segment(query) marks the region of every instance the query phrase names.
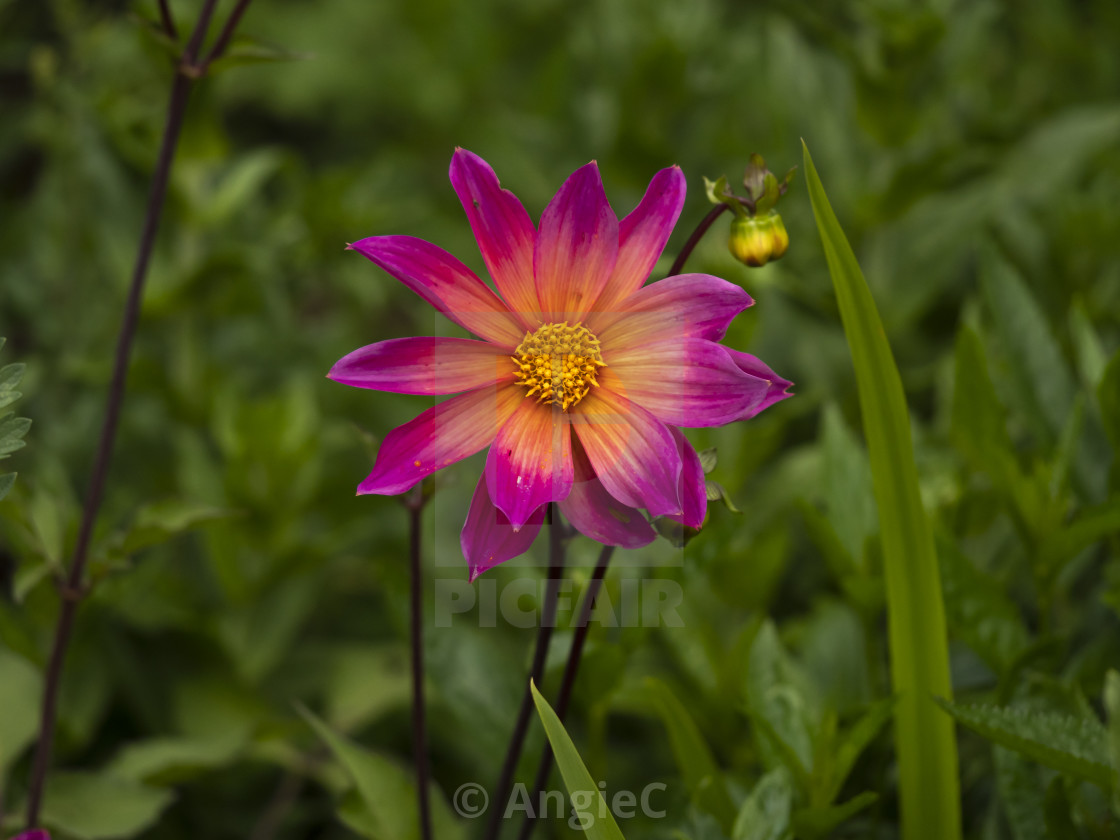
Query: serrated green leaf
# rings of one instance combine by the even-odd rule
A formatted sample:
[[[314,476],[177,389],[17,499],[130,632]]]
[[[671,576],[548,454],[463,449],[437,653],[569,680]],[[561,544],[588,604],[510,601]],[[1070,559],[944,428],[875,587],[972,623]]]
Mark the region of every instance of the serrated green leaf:
[[[403,768],[379,755],[359,747],[336,733],[309,711],[300,706],[299,711],[328,747],[350,776],[367,810],[368,823],[374,830],[366,836],[374,840],[412,840],[419,837],[416,786]],[[451,813],[444,796],[433,786],[431,801],[433,830],[436,837],[453,839],[463,837],[463,826]]]
[[[823,807],[798,809],[793,814],[792,823],[795,835],[800,840],[816,840],[827,837],[843,822],[877,801],[879,797],[877,793],[870,791],[865,791],[838,805]]]
[[[1098,720],[1052,712],[1040,712],[1026,709],[975,704],[962,706],[938,698],[939,705],[959,722],[996,744],[1018,753],[1031,760],[1110,790],[1114,782],[1108,750],[1108,733]]]
[[[13,473],[0,474],[0,501],[4,498],[13,486],[18,473],[12,472]]]
[[[724,778],[696,724],[684,706],[663,682],[647,677],[646,684],[650,698],[668,733],[670,744],[683,781],[697,805],[715,816],[726,831],[730,830],[736,818],[736,809],[728,791]]]
[[[891,669],[894,693],[900,697],[895,719],[903,836],[909,839],[955,840],[961,836],[960,793],[956,742],[950,720],[939,717],[930,697],[950,695],[949,658],[936,552],[921,497],[911,438],[909,416],[900,377],[878,311],[853,252],[831,208],[807,147],[803,144],[805,177],[854,365],[878,513],[887,595]]]
[[[790,824],[794,790],[787,772],[782,768],[776,768],[763,776],[755,786],[739,810],[731,836],[733,840],[787,840],[791,837]]]
[[[535,685],[531,683],[532,696],[553,752],[579,826],[590,840],[623,840],[623,836],[595,781],[588,771],[562,724],[551,707],[541,695]]]

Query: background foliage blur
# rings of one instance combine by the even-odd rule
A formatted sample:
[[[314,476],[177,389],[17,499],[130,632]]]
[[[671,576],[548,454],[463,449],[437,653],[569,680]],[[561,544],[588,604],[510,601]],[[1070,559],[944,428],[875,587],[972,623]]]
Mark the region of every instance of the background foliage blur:
[[[445,172],[457,144],[483,155],[536,218],[564,177],[596,158],[616,212],[629,212],[655,170],[676,162],[689,177],[689,200],[662,271],[707,208],[701,176],[736,178],[755,150],[779,173],[798,162],[804,137],[874,291],[908,391],[925,501],[938,534],[958,696],[1099,719],[1106,669],[1120,661],[1120,405],[1120,6],[1109,0],[763,2],[640,0],[409,2],[255,0],[242,25],[236,60],[194,92],[153,264],[86,602],[66,672],[48,818],[59,837],[346,837],[334,803],[363,834],[377,835],[295,703],[392,762],[408,765],[406,515],[394,499],[352,496],[381,435],[425,408],[424,398],[369,394],[323,379],[333,361],[363,343],[451,329],[393,280],[342,246],[366,235],[403,232],[433,241],[481,272],[482,262]],[[647,678],[660,679],[688,710],[738,798],[788,760],[764,736],[776,686],[784,734],[813,773],[823,773],[839,732],[888,691],[876,526],[850,363],[807,199],[799,181],[781,207],[793,244],[782,262],[749,271],[726,253],[722,219],[688,265],[742,283],[757,300],[727,337],[797,383],[797,395],[747,424],[689,434],[720,453],[715,474],[744,513],[716,509],[679,564],[667,543],[622,560],[610,578],[657,575],[682,583],[684,628],[595,628],[568,725],[592,771],[620,790],[665,781],[669,817],[625,823],[628,837],[722,837],[680,770]],[[26,362],[19,413],[34,420],[27,446],[4,465],[21,475],[0,509],[0,790],[7,828],[17,827],[58,594],[51,581],[72,548],[173,66],[150,28],[155,2],[0,1],[0,331],[4,362]],[[520,693],[532,631],[467,616],[428,631],[433,766],[442,789],[493,781]],[[1107,794],[961,732],[967,834],[991,838],[1114,837]],[[836,836],[896,837],[889,730],[874,737],[835,797],[875,790],[881,798],[836,829]],[[457,541],[478,459],[447,472],[427,516],[429,577],[466,579]],[[520,565],[491,572],[498,585],[541,570]],[[577,539],[572,560],[591,563],[596,547]],[[299,60],[255,62],[277,44]],[[184,31],[199,4],[172,3]],[[539,835],[576,836],[559,820]]]

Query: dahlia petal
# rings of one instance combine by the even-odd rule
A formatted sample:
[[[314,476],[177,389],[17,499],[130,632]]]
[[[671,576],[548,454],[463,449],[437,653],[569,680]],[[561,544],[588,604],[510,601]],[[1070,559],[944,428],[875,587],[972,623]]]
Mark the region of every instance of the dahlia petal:
[[[602,350],[605,354],[616,348],[634,347],[673,337],[695,337],[717,341],[722,338],[734,317],[754,303],[751,297],[740,287],[720,278],[704,274],[686,274],[669,277],[643,287],[619,304],[618,310],[613,312],[596,312],[588,319],[588,327],[600,338]]]
[[[523,398],[520,406],[499,430],[488,455],[485,472],[490,497],[498,508],[506,513],[515,529],[522,527],[530,515],[543,504],[565,498],[571,490],[573,475],[570,429],[558,407]]]
[[[523,328],[532,330],[538,323],[540,306],[534,282],[533,255],[537,233],[529,214],[514,194],[502,188],[494,171],[481,157],[458,147],[453,156],[450,168],[450,180],[462,204],[488,270],[502,296]]]
[[[679,489],[683,510],[682,514],[670,517],[687,527],[697,529],[703,525],[708,503],[705,477],[698,453],[680,430],[674,427],[669,427],[681,455],[683,465]]]
[[[792,387],[794,383],[778,375],[758,358],[750,354],[724,347],[731,360],[743,371],[769,384],[767,392],[763,399],[748,413],[735,419],[747,419],[759,413],[766,408],[793,395],[787,392],[788,388]]]
[[[434,337],[413,337],[384,341],[359,348],[338,361],[328,374],[328,378],[346,385],[394,393],[429,395],[459,393],[513,379],[517,372],[507,351],[490,343],[466,339]]]
[[[592,466],[609,494],[630,507],[645,507],[652,515],[681,513],[682,509],[677,492],[677,484],[681,471],[681,458],[671,434],[664,424],[648,411],[605,387],[596,387],[584,398],[570,415],[571,421]]]
[[[534,257],[534,272],[537,291],[546,319],[555,322],[581,320],[601,294],[616,264],[619,244],[618,221],[607,200],[597,165],[592,162],[575,171],[561,187],[542,214]]]
[[[474,581],[480,574],[495,566],[527,551],[531,546],[542,526],[545,510],[543,506],[534,512],[520,529],[515,530],[506,515],[491,502],[485,473],[478,482],[461,535],[461,547],[468,564],[470,582]]]
[[[449,319],[482,338],[507,348],[513,349],[523,338],[524,330],[502,300],[476,275],[452,255],[432,244],[412,236],[381,236],[363,239],[349,246],[382,268],[411,289]]]
[[[465,458],[490,444],[501,427],[523,400],[519,389],[511,386],[498,386],[478,389],[444,401],[390,432],[380,446],[373,471],[358,487],[358,494],[392,495],[404,492],[435,471]]]
[[[608,493],[595,473],[577,438],[573,443],[574,482],[568,497],[558,503],[560,510],[576,530],[602,544],[626,548],[639,548],[655,540],[656,534],[640,511],[617,500]]]
[[[645,283],[661,255],[683,208],[686,192],[686,179],[679,167],[674,166],[662,170],[654,176],[638,206],[619,223],[619,251],[617,263],[606,287],[593,308],[597,311],[609,312],[618,308],[621,303]]]
[[[735,364],[725,347],[704,339],[687,338],[681,340],[663,341],[610,354],[608,366],[598,374],[600,384],[624,394],[668,425],[694,428],[718,426],[754,415],[773,386],[771,382],[748,373]]]

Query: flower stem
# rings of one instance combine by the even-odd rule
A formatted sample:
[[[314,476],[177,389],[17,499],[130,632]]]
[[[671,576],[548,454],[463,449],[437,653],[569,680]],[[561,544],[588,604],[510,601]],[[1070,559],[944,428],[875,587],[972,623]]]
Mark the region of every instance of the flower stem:
[[[166,35],[174,41],[178,41],[178,32],[167,0],[159,0],[159,8],[161,20],[161,24]]]
[[[485,837],[489,840],[497,840],[516,768],[523,748],[533,707],[530,683],[541,683],[556,614],[559,589],[563,575],[565,559],[564,555],[563,528],[555,503],[550,503],[548,510],[549,534],[549,560],[548,581],[544,598],[533,661],[498,782],[491,800],[490,816]]]
[[[145,281],[166,194],[173,159],[180,133],[191,87],[198,74],[194,72],[199,51],[218,0],[206,0],[172,83],[165,126],[150,189],[143,227],[117,342],[114,366],[98,447],[84,503],[73,559],[65,581],[60,586],[62,601],[52,649],[48,660],[40,718],[40,734],[34,754],[29,785],[27,820],[28,831],[38,827],[44,789],[53,745],[62,672],[78,605],[87,593],[83,582],[94,526],[102,501],[123,402],[132,346],[138,323]],[[168,14],[163,25],[174,27]]]
[[[559,720],[563,722],[574,685],[587,636],[591,615],[614,550],[614,546],[603,546],[596,566],[589,581],[576,622],[575,630],[557,698],[553,708]],[[552,767],[553,753],[550,744],[545,743],[535,779],[530,802],[539,802]],[[528,840],[535,826],[536,813],[531,809],[526,812],[518,838],[522,840]]]
[[[680,274],[688,258],[706,232],[718,217],[730,207],[725,204],[719,204],[713,208],[701,221],[686,242],[670,269],[667,276],[674,276]]]
[[[699,242],[711,226],[720,215],[731,207],[727,204],[721,203],[710,210],[695,228],[678,255],[666,276],[674,276],[681,273],[687,260]],[[753,209],[754,205],[750,200],[742,197],[736,197],[740,203]]]
[[[431,812],[429,798],[429,780],[430,776],[426,724],[426,707],[424,689],[424,669],[422,623],[423,614],[422,601],[423,579],[421,561],[422,512],[426,501],[422,486],[418,485],[406,497],[405,503],[410,515],[410,641],[413,701],[412,706],[413,749],[417,780],[417,800],[421,840],[432,840]]]

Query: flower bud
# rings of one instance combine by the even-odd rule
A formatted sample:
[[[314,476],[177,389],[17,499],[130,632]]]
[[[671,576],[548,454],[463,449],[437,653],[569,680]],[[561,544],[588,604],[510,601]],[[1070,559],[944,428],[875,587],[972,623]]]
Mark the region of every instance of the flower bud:
[[[787,251],[789,244],[789,237],[780,215],[772,211],[766,215],[737,217],[732,221],[729,242],[729,249],[734,257],[748,266],[758,267],[782,257]]]

